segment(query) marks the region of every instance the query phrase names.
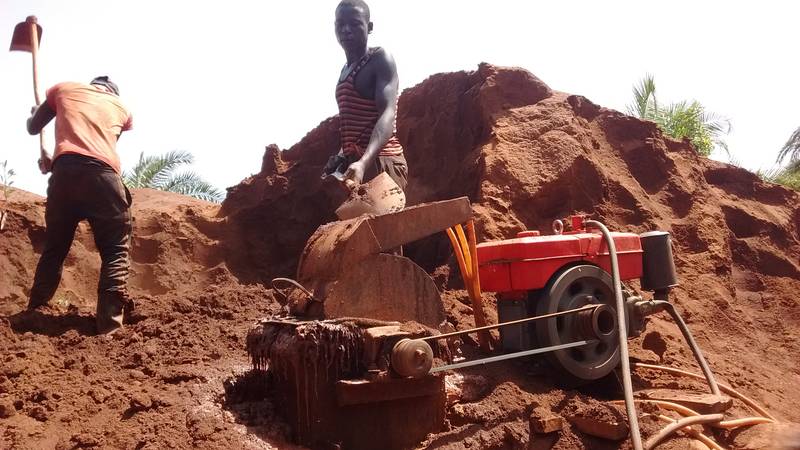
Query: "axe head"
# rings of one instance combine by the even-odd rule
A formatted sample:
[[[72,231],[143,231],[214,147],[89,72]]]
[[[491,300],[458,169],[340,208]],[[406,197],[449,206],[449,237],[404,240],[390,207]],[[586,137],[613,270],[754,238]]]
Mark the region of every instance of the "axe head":
[[[32,34],[31,31],[33,26],[35,26],[37,30],[37,49],[41,40],[42,32],[42,27],[39,25],[35,16],[28,16],[26,21],[20,23],[15,26],[9,51],[17,51],[32,52],[33,44]]]

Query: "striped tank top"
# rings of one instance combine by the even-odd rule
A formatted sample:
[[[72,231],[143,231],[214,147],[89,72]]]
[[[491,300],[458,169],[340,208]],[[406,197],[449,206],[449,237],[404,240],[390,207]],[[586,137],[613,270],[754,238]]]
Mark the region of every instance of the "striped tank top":
[[[379,116],[375,100],[362,97],[355,88],[355,78],[358,73],[375,53],[381,49],[379,47],[369,49],[367,53],[357,62],[346,78],[338,83],[335,94],[339,110],[340,126],[340,142],[343,153],[347,155],[361,157],[365,151]],[[397,156],[403,154],[403,149],[396,136],[396,127],[389,140],[379,152],[379,156]]]

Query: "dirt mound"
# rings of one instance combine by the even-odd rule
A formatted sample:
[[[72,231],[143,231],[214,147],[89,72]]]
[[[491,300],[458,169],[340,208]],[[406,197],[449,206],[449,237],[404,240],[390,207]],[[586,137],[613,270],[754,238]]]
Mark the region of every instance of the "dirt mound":
[[[6,229],[0,236],[0,316],[8,317],[0,323],[0,414],[0,447],[68,448],[98,446],[129,448],[269,448],[271,442],[282,447],[285,427],[273,417],[270,402],[261,395],[257,377],[243,375],[249,366],[242,341],[250,324],[277,307],[265,285],[275,275],[293,275],[305,241],[320,224],[334,219],[332,199],[318,177],[328,156],[338,149],[338,121],[331,117],[288,150],[268,146],[260,173],[231,188],[223,207],[155,191],[135,191],[132,292],[138,301],[136,322],[113,339],[93,336],[91,322],[99,263],[90,234],[82,224],[69,257],[51,316],[20,319],[14,315],[23,307],[43,239],[43,200],[17,192]],[[654,125],[598,106],[583,97],[556,92],[525,70],[481,65],[477,71],[435,75],[403,93],[399,103],[398,135],[406,150],[410,169],[409,204],[467,195],[473,201],[479,240],[501,239],[527,228],[548,232],[551,220],[577,212],[589,214],[615,230],[638,232],[660,229],[672,232],[681,286],[672,295],[721,381],[744,391],[781,419],[800,422],[800,395],[792,388],[800,379],[800,306],[800,195],[734,167],[698,157],[688,143],[665,138]],[[430,437],[423,445],[433,447],[515,448],[527,445],[560,448],[619,448],[628,444],[592,438],[571,427],[545,439],[530,432],[527,421],[534,407],[560,413],[586,396],[619,398],[615,386],[600,386],[583,394],[554,388],[545,366],[517,361],[463,371],[486,380],[480,396],[448,408],[449,430]],[[442,290],[449,321],[458,327],[472,326],[471,311],[445,237],[433,236],[405,249],[409,256],[432,273]],[[640,361],[693,369],[693,358],[667,316],[655,316],[642,336],[631,342],[633,356]],[[694,382],[643,371],[636,375],[636,387],[703,388]],[[486,293],[487,315],[496,319],[492,295]],[[688,441],[673,440],[662,448],[685,448]],[[746,446],[733,438],[719,437],[735,448]],[[733,415],[749,415],[738,403]],[[245,381],[230,385],[236,375]]]
[[[220,239],[225,219],[216,218],[219,206],[174,194],[148,190],[134,191],[134,229],[130,291],[137,304],[132,325],[111,337],[95,336],[94,310],[100,262],[87,224],[80,225],[64,269],[63,279],[47,312],[32,314],[18,314],[24,307],[44,237],[44,199],[16,190],[8,207],[10,217],[0,237],[0,439],[0,448],[16,449],[127,448],[271,448],[271,441],[284,448],[285,427],[259,399],[226,400],[227,381],[249,370],[249,361],[243,349],[245,334],[254,320],[278,310],[270,291],[258,285],[243,285],[226,269],[226,253]],[[236,423],[247,418],[248,427]]]

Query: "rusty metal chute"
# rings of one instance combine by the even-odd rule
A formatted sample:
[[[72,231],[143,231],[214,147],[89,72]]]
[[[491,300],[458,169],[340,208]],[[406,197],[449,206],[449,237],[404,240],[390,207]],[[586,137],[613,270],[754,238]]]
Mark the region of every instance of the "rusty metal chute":
[[[408,258],[391,253],[403,245],[436,233],[468,220],[471,214],[470,204],[466,197],[414,206],[397,212],[376,216],[367,215],[323,225],[313,234],[302,254],[296,279],[323,303],[322,317],[367,317],[380,320],[413,321],[435,328],[445,317],[439,294],[430,276]]]

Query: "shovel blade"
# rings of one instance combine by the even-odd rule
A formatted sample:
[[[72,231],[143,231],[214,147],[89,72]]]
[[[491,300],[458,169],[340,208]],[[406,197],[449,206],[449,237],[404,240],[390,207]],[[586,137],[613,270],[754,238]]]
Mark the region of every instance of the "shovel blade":
[[[350,196],[336,211],[336,215],[341,220],[351,219],[365,214],[380,215],[400,211],[405,207],[406,199],[404,192],[387,173],[383,172],[372,180],[355,188]]]
[[[36,24],[38,38],[36,43],[38,49],[42,34],[42,27],[36,22],[36,18],[33,16],[29,16],[26,21],[20,23],[15,26],[9,51],[16,51],[33,52],[33,43],[31,33],[31,25]]]

